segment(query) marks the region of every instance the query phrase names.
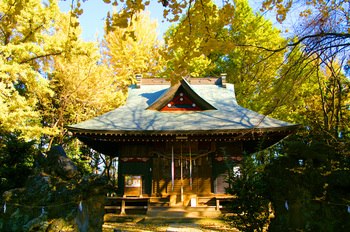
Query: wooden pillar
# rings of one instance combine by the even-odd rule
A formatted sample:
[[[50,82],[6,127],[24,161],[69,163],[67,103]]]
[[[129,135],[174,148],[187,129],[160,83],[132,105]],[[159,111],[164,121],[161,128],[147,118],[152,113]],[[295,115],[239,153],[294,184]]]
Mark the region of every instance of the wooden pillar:
[[[183,159],[182,154],[183,156],[182,151],[182,140],[181,143],[181,161],[180,159],[181,163],[180,162],[181,166],[180,164],[181,171],[180,169],[181,175],[181,200],[182,204],[184,202],[183,189]]]
[[[218,210],[219,212],[220,208],[220,201],[217,197],[216,200],[216,210]]]

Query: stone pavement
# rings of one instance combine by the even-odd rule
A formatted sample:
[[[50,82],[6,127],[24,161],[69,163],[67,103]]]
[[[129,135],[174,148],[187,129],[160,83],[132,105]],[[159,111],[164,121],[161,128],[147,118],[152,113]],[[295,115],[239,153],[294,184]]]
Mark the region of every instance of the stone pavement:
[[[167,230],[165,231],[170,232],[202,232],[201,228],[200,230],[200,225],[196,224],[192,224],[178,223],[172,223],[174,224],[169,224],[169,226]]]

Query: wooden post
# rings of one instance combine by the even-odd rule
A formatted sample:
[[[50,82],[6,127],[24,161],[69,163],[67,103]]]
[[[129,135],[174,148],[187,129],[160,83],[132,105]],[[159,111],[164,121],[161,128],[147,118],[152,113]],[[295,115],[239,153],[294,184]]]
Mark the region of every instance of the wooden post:
[[[139,197],[142,198],[142,188],[143,184],[142,181],[143,183],[142,179],[143,175],[141,175],[140,178],[140,193]]]
[[[222,73],[221,76],[222,84],[223,88],[226,88],[227,86],[226,78],[227,74],[226,73]]]
[[[141,88],[142,74],[136,74],[136,79],[137,81],[136,88],[139,89]]]
[[[219,212],[220,208],[220,201],[217,197],[216,200],[216,210],[218,210]]]
[[[122,200],[121,203],[121,210],[120,215],[126,215],[125,208],[125,200]]]

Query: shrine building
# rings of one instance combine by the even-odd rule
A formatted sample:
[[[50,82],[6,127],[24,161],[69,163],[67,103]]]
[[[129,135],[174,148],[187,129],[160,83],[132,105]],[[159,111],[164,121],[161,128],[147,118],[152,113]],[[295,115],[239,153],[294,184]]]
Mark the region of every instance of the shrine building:
[[[226,77],[224,73],[219,78],[184,78],[173,86],[165,78],[143,78],[138,74],[136,85],[129,86],[128,95],[125,105],[102,115],[78,124],[67,127],[70,132],[85,144],[97,151],[112,157],[118,157],[118,187],[114,199],[119,202],[113,209],[118,209],[121,214],[128,213],[128,209],[136,208],[141,205],[134,203],[140,201],[146,202],[144,207],[148,215],[157,215],[157,208],[163,208],[168,207],[168,211],[175,207],[183,209],[187,216],[191,216],[190,212],[195,208],[212,209],[212,213],[207,214],[202,211],[194,215],[219,215],[223,202],[233,197],[226,194],[224,189],[229,185],[224,181],[232,171],[224,161],[228,160],[241,161],[247,155],[274,145],[287,136],[295,132],[298,125],[274,119],[242,107],[237,104],[233,85],[226,82]]]

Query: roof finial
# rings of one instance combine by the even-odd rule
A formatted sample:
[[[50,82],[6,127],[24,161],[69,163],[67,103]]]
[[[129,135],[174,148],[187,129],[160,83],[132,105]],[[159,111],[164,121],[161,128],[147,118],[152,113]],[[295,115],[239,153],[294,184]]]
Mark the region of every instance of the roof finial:
[[[138,89],[142,88],[141,87],[142,74],[137,74],[135,75],[136,77],[136,82],[137,80],[136,87]]]
[[[223,88],[226,88],[226,84],[227,84],[226,80],[226,76],[227,74],[226,73],[222,73],[221,75],[221,79]]]
[[[190,82],[191,76],[189,75],[191,74],[187,74],[184,78],[189,84]]]

